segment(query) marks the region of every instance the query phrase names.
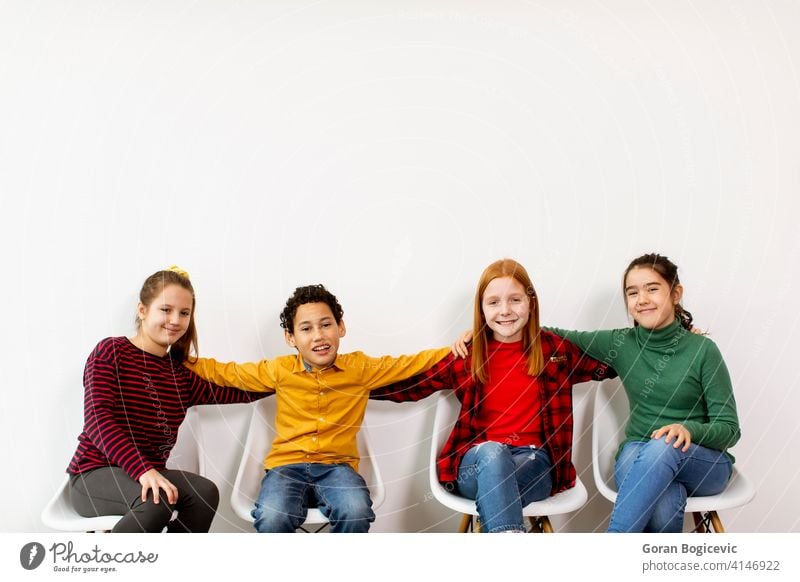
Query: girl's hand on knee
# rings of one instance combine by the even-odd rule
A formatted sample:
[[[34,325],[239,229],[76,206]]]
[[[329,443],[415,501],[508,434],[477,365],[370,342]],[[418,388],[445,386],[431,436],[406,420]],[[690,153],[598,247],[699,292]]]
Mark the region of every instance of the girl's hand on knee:
[[[652,433],[651,438],[657,440],[666,434],[665,441],[667,444],[675,440],[673,447],[678,449],[683,443],[682,452],[686,452],[691,444],[691,434],[682,424],[674,423],[660,428]]]
[[[140,475],[139,481],[142,487],[141,501],[146,502],[148,491],[152,490],[154,504],[159,504],[159,490],[164,490],[167,496],[167,501],[171,504],[175,504],[178,499],[178,490],[171,482],[154,469],[150,469],[141,476]]]
[[[469,353],[469,345],[471,342],[473,335],[471,329],[462,334],[451,347],[451,353],[455,356],[463,358],[467,357]]]

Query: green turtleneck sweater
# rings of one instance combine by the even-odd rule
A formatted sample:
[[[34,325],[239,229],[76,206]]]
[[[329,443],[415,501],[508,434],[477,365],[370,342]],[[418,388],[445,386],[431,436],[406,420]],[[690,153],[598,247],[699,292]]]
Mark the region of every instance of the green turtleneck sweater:
[[[710,448],[724,451],[738,442],[740,431],[730,377],[720,351],[710,339],[686,330],[677,319],[663,329],[650,330],[640,326],[629,328],[591,332],[581,332],[551,328],[546,328],[570,341],[591,357],[609,364],[619,374],[630,403],[630,416],[626,429],[626,438],[620,447],[631,441],[648,441],[653,431],[671,423],[680,423],[690,432],[692,442]]]

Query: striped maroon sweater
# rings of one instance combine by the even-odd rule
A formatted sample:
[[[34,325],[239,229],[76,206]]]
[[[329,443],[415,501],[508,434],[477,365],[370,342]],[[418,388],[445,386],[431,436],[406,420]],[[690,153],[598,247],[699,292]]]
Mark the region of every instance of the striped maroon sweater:
[[[84,373],[84,428],[78,439],[79,445],[66,472],[76,474],[102,467],[119,466],[135,480],[150,469],[163,469],[170,452],[175,445],[178,429],[186,414],[188,407],[200,404],[240,403],[258,399],[266,395],[211,384],[167,356],[161,357],[150,354],[138,348],[125,337],[115,337],[102,340],[88,358]]]

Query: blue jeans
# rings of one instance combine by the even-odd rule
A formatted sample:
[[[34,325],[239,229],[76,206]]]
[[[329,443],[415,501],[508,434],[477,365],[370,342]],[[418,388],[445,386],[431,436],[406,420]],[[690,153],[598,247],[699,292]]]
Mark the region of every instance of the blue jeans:
[[[643,442],[632,442],[625,445],[618,457],[615,467],[615,478],[618,488],[618,495],[609,526],[608,532],[656,532],[679,533],[683,530],[684,511],[688,496],[705,496],[717,494],[724,490],[731,476],[732,468],[730,460],[723,452],[694,444],[685,452],[675,448],[663,438]]]
[[[509,531],[525,531],[522,512],[523,507],[532,502],[546,498],[550,495],[552,484],[551,472],[552,464],[548,454],[544,449],[533,449],[527,446],[512,446],[490,441],[475,446],[467,451],[461,461],[458,473],[457,490],[462,496],[476,500],[482,531],[490,533]]]
[[[366,533],[375,517],[370,496],[363,477],[346,464],[300,463],[281,466],[268,470],[262,481],[261,488],[255,507],[251,513],[255,528],[260,533],[282,533],[294,532],[305,520],[309,503],[313,504],[329,519],[331,532],[338,533]]]

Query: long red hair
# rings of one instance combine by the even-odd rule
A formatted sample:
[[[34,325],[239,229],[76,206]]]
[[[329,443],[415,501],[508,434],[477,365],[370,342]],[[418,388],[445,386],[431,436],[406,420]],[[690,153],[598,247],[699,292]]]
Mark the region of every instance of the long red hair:
[[[482,307],[483,296],[486,288],[492,280],[501,277],[512,277],[523,286],[530,301],[530,311],[529,320],[523,334],[523,349],[528,358],[528,374],[535,377],[542,371],[544,364],[540,335],[540,327],[538,298],[529,275],[522,265],[511,259],[502,259],[489,265],[483,272],[478,283],[474,301],[473,338],[471,369],[471,374],[484,384],[488,382],[488,375],[486,369],[488,342],[491,337],[491,331],[487,326]]]

